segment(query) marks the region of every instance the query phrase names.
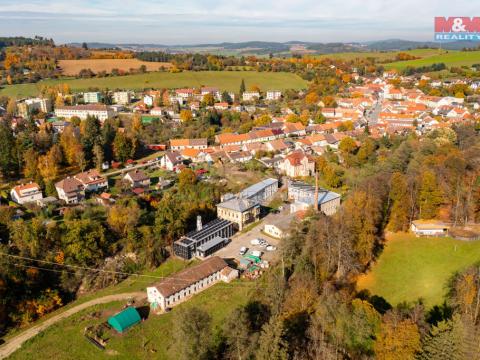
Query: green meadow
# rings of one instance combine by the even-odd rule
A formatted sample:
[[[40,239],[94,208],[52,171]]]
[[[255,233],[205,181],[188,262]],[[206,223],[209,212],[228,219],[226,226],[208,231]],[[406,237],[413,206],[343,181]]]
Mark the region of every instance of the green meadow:
[[[66,78],[43,80],[34,84],[21,84],[6,86],[0,90],[0,95],[6,95],[16,97],[34,96],[39,94],[41,86],[52,85],[67,83],[74,92],[83,91],[95,88],[100,89],[122,89],[141,90],[151,88],[171,88],[212,86],[224,90],[238,92],[243,78],[247,89],[251,86],[256,85],[263,91],[275,89],[283,90],[290,89],[301,89],[306,88],[308,83],[293,73],[277,72],[235,71],[210,71],[194,72],[187,71],[179,73],[159,72],[122,76],[82,79]]]
[[[475,263],[480,261],[480,241],[474,242],[468,242],[445,238],[416,237],[410,234],[398,233],[388,237],[384,250],[378,260],[367,274],[359,279],[357,283],[357,289],[368,289],[373,294],[384,297],[391,305],[396,305],[402,302],[413,302],[422,298],[427,307],[439,305],[443,302],[448,291],[448,282],[455,273]]]

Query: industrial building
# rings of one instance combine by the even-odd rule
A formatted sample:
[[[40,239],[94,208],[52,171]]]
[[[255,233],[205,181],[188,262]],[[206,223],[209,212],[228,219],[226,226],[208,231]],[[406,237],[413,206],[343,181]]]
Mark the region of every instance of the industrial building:
[[[195,294],[204,290],[220,281],[229,282],[238,277],[238,270],[230,268],[222,258],[215,256],[202,262],[198,265],[187,268],[147,288],[147,297],[151,307],[154,310],[165,310],[174,306],[188,299]]]
[[[200,217],[197,220],[197,230],[188,233],[178,241],[174,242],[173,249],[175,255],[188,260],[195,256],[202,257],[207,257],[220,249],[226,245],[231,237],[234,233],[233,224],[232,222],[224,219],[216,219],[203,226]]]
[[[241,230],[248,224],[259,220],[260,216],[260,204],[271,199],[278,190],[278,179],[268,178],[245,189],[236,195],[229,193],[224,195],[221,203],[217,204],[217,216],[222,219],[228,220],[236,224],[237,230]]]
[[[333,215],[338,209],[340,205],[340,201],[341,197],[340,194],[320,188],[318,190],[318,194],[316,195],[316,187],[302,182],[290,181],[288,185],[288,196],[289,200],[293,201],[291,205],[291,213],[295,213],[295,212],[308,209],[310,207],[315,207],[315,199],[317,196],[318,205],[318,209],[326,215]]]

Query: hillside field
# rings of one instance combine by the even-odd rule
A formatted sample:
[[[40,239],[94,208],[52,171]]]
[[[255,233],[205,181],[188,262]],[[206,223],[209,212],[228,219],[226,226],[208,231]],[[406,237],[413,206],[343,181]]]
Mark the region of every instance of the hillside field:
[[[447,284],[456,271],[460,271],[470,265],[480,261],[480,241],[472,242],[461,241],[450,238],[418,238],[411,234],[398,233],[387,236],[387,241],[383,252],[376,263],[367,274],[359,278],[357,285],[358,290],[368,289],[372,295],[378,295],[384,297],[391,305],[396,305],[402,302],[413,302],[422,297],[427,307],[442,304],[448,291]]]
[[[109,73],[115,68],[125,71],[129,71],[131,69],[138,69],[140,66],[145,65],[148,71],[158,71],[160,67],[169,68],[173,65],[167,62],[152,62],[142,61],[138,59],[80,59],[78,60],[59,60],[58,65],[62,70],[62,74],[69,76],[76,76],[83,69],[90,69],[95,73],[103,71]]]
[[[363,59],[371,57],[378,59],[382,61],[393,60],[398,53],[407,53],[417,57],[426,57],[433,56],[439,54],[440,50],[436,49],[412,49],[414,50],[398,51],[380,51],[358,52],[352,52],[336,53],[320,55],[315,57],[324,58],[341,59],[346,60]],[[445,51],[441,51],[442,54]]]
[[[6,86],[0,90],[0,95],[6,95],[19,98],[22,97],[38,95],[42,85],[52,85],[64,83],[68,84],[73,91],[84,91],[91,88],[106,89],[122,89],[141,90],[147,88],[172,88],[189,87],[214,86],[224,90],[238,92],[243,78],[247,89],[253,85],[258,85],[262,91],[274,89],[282,90],[291,89],[302,89],[307,87],[308,82],[293,73],[279,72],[232,71],[205,71],[203,72],[183,72],[179,73],[159,72],[154,72],[143,74],[101,78],[79,79],[66,78],[60,79],[44,80],[34,84],[21,84]]]
[[[385,67],[388,69],[397,68],[395,69],[401,70],[407,67],[407,66],[418,67],[431,65],[435,63],[444,63],[448,67],[452,67],[469,66],[480,63],[480,51],[472,51],[468,52],[458,51],[442,51],[442,54],[433,54],[424,56],[420,59],[405,61],[394,62],[386,64]]]

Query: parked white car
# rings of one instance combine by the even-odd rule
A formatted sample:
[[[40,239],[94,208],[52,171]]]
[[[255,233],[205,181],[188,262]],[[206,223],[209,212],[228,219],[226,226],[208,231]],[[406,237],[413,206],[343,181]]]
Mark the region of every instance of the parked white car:
[[[248,249],[249,248],[243,247],[241,247],[239,253],[241,256],[245,255],[247,253]]]
[[[256,238],[254,239],[253,239],[250,241],[251,245],[260,245],[260,239]]]
[[[268,245],[266,248],[267,251],[275,251],[277,248],[276,247],[272,245]]]

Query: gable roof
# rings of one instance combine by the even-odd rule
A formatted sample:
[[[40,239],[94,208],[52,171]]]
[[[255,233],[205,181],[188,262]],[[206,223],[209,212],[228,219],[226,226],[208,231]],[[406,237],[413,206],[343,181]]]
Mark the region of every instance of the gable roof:
[[[170,277],[165,279],[154,285],[163,297],[168,297],[207,277],[212,274],[222,270],[228,266],[226,262],[221,257],[215,256],[205,260],[200,264],[185,269],[177,273]]]

